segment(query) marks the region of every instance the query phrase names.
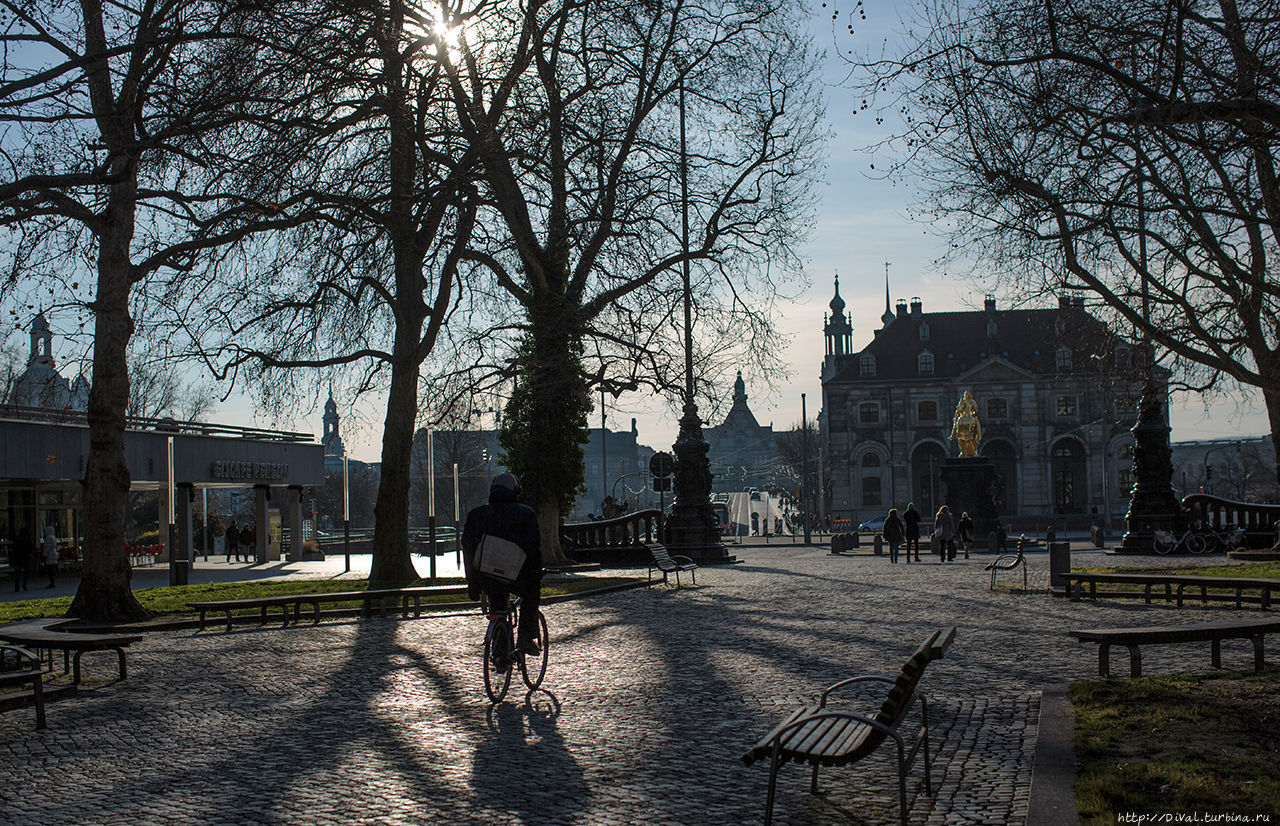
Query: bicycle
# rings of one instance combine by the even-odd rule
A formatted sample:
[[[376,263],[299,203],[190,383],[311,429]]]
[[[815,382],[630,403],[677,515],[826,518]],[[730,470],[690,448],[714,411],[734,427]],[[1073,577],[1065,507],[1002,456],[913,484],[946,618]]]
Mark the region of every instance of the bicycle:
[[[1205,553],[1208,547],[1205,537],[1193,529],[1189,528],[1180,535],[1172,531],[1156,530],[1153,537],[1153,548],[1157,554],[1166,555],[1171,553],[1184,546],[1189,553],[1197,555]]]
[[[532,657],[519,650],[516,643],[516,632],[523,598],[518,597],[508,603],[506,612],[492,612],[487,610],[487,604],[482,604],[481,610],[489,620],[484,640],[483,674],[486,694],[493,703],[501,702],[508,690],[514,666],[518,664],[524,684],[531,689],[539,688],[543,680],[548,659],[549,639],[545,616],[539,611],[538,621],[541,650],[539,655]]]
[[[1245,543],[1245,529],[1238,526],[1229,526],[1221,530],[1210,528],[1204,533],[1209,552],[1221,550],[1228,552],[1239,550],[1243,548]]]

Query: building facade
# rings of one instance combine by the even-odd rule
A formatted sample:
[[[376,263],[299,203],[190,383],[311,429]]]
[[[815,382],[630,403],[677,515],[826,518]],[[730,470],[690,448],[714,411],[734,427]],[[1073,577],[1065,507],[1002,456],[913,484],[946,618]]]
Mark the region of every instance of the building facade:
[[[770,490],[793,483],[780,458],[776,436],[772,425],[761,425],[749,408],[742,373],[738,371],[735,382],[732,404],[721,425],[704,428],[703,435],[709,446],[709,457],[713,476],[712,491],[718,493],[741,492],[751,488]]]
[[[859,522],[911,502],[929,516],[947,499],[939,471],[945,459],[959,454],[950,437],[953,413],[962,394],[969,389],[978,404],[982,435],[979,452],[996,467],[996,480],[991,494],[1002,518],[1111,514],[1112,525],[1126,513],[1132,480],[1133,427],[1147,350],[1129,345],[1086,311],[1080,298],[1064,297],[1057,308],[1000,310],[990,296],[981,311],[926,313],[919,298],[886,307],[881,327],[863,348],[855,352],[837,283],[826,330],[827,348],[822,370],[824,428],[828,438],[832,516]],[[1167,373],[1156,368],[1156,390],[1167,399]]]

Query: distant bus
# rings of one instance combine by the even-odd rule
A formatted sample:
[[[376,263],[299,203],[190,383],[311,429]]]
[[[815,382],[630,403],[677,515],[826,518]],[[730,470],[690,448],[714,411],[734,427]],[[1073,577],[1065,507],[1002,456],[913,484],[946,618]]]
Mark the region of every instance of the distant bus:
[[[722,502],[712,502],[712,508],[719,524],[720,533],[722,536],[729,535],[731,527],[728,508],[727,504]]]

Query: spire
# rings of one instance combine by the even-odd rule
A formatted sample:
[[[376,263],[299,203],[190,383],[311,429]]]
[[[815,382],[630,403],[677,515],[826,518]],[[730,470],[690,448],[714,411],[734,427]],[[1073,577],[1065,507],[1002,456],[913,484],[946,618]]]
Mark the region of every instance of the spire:
[[[835,291],[834,296],[829,305],[832,312],[832,318],[842,317],[846,304],[839,294],[839,282],[838,273],[835,276]]]
[[[889,272],[890,262],[885,261],[885,311],[881,318],[883,324],[887,327],[896,317],[891,306],[889,278]]]

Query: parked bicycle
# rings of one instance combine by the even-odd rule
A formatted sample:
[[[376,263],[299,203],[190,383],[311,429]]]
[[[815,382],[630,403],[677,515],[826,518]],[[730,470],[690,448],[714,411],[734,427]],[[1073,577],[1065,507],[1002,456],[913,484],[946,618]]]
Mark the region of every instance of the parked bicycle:
[[[516,629],[518,628],[522,599],[518,597],[509,602],[506,612],[490,612],[485,601],[480,608],[489,621],[484,640],[484,681],[486,693],[492,702],[499,703],[505,696],[509,687],[513,669],[517,664],[524,682],[530,689],[537,689],[543,681],[548,660],[549,638],[545,617],[540,611],[538,616],[540,655],[526,655],[516,644]]]
[[[1207,552],[1225,551],[1230,552],[1240,550],[1245,547],[1245,529],[1238,526],[1230,526],[1220,530],[1211,528],[1205,531],[1203,535],[1207,544]]]
[[[1189,553],[1197,555],[1205,553],[1208,549],[1208,544],[1203,534],[1189,528],[1180,534],[1172,531],[1155,530],[1153,540],[1153,548],[1157,554],[1166,555],[1174,552],[1184,547]]]

